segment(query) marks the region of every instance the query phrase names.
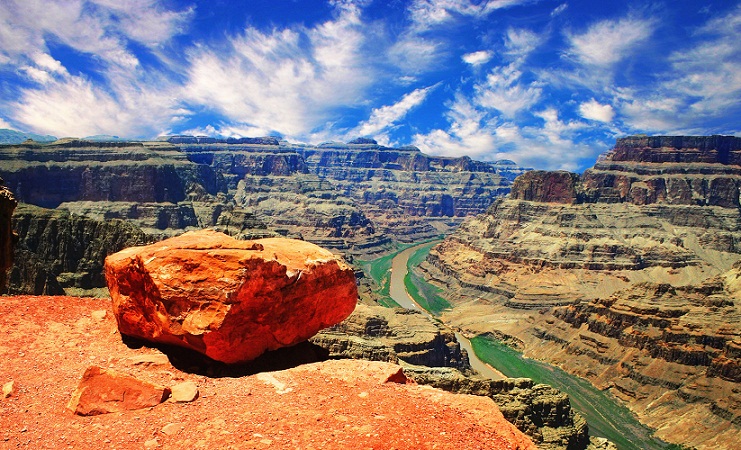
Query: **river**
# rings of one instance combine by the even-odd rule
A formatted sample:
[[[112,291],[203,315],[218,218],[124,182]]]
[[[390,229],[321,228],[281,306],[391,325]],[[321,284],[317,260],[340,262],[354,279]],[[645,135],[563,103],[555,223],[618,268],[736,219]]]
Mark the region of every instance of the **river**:
[[[431,318],[431,319],[436,320],[433,316],[419,305],[409,294],[406,289],[404,281],[408,270],[407,264],[410,256],[421,248],[431,243],[424,243],[404,250],[396,255],[392,262],[389,296],[401,306],[408,309],[419,311]],[[485,377],[496,380],[506,378],[501,373],[479,359],[476,355],[469,340],[456,331],[455,336],[461,346],[468,354],[470,364],[472,368]]]
[[[538,383],[548,384],[568,394],[571,399],[572,407],[588,420],[591,435],[606,437],[615,443],[620,450],[634,450],[665,449],[669,444],[652,437],[652,432],[638,421],[627,408],[619,404],[605,393],[597,389],[587,381],[542,362],[524,358],[518,353],[502,344],[498,344],[483,337],[477,337],[475,343],[487,360],[494,365],[501,364],[500,368],[507,376],[532,378]],[[440,321],[419,305],[407,291],[404,281],[408,271],[408,262],[411,256],[424,247],[433,244],[428,242],[408,248],[397,254],[392,260],[389,296],[402,307],[419,311],[434,320]],[[470,340],[456,332],[456,337],[462,348],[467,351],[471,366],[483,376],[493,379],[501,379],[506,377],[494,367],[481,360],[474,350]]]

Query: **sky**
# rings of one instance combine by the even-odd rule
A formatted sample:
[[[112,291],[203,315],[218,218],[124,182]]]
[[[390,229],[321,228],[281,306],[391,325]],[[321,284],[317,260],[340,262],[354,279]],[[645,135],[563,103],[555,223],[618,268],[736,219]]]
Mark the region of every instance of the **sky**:
[[[314,144],[370,137],[387,146],[413,145],[430,154],[492,161],[508,159],[526,167],[583,171],[622,136],[634,134],[741,134],[741,1],[727,0],[405,0],[0,0],[0,128],[58,136],[114,135],[134,139],[149,139],[172,133],[232,137],[280,136],[291,142]]]

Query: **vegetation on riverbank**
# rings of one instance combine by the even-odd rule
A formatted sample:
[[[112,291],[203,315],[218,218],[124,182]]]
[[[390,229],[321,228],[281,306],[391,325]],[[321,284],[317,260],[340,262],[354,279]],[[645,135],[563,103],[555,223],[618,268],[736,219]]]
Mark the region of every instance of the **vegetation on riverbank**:
[[[422,276],[416,274],[414,269],[425,260],[430,251],[433,246],[439,243],[439,241],[434,241],[418,248],[415,252],[411,254],[407,262],[407,273],[404,279],[405,287],[410,296],[423,308],[434,315],[439,315],[443,310],[451,308],[451,304],[441,296],[442,290],[426,281]]]
[[[569,397],[573,408],[586,418],[590,429],[590,434],[607,438],[616,444],[620,450],[634,450],[667,449],[673,448],[669,444],[652,437],[652,431],[640,423],[631,412],[608,393],[601,391],[585,380],[567,373],[561,369],[539,361],[523,357],[521,353],[498,341],[489,335],[479,335],[470,340],[474,351],[481,360],[491,365],[508,377],[524,377],[533,379],[537,383],[548,384],[566,393]]]

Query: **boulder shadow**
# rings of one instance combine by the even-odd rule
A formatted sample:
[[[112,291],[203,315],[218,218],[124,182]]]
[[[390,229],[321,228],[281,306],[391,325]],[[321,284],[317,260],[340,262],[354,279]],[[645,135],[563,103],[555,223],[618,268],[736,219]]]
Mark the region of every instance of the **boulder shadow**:
[[[212,378],[235,378],[252,375],[262,372],[285,370],[306,364],[325,361],[329,359],[329,350],[308,341],[301,342],[293,346],[266,352],[255,360],[249,362],[236,364],[228,364],[214,360],[204,355],[189,349],[173,345],[157,344],[138,338],[121,334],[123,343],[128,347],[134,349],[145,347],[158,349],[167,356],[172,366],[183,372],[206,376]]]

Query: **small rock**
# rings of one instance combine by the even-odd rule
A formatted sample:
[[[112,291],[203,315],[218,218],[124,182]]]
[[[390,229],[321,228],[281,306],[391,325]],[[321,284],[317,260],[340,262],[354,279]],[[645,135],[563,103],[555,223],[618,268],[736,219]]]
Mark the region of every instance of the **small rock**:
[[[163,434],[170,436],[177,434],[178,432],[184,428],[183,424],[181,423],[170,423],[166,425],[161,430]]]
[[[147,440],[144,444],[145,448],[152,449],[150,448],[155,448],[159,446],[159,443],[157,439],[155,438]]]
[[[127,358],[133,365],[139,365],[147,367],[148,366],[165,365],[169,364],[169,358],[164,354],[159,353],[157,354],[152,354],[140,355],[134,356]]]
[[[96,320],[97,321],[101,321],[105,318],[107,314],[107,310],[96,310],[91,313],[92,318]]]
[[[182,403],[191,402],[198,398],[199,393],[198,388],[196,384],[192,382],[183,382],[172,386],[171,391],[171,399],[173,402]]]
[[[169,389],[123,374],[91,365],[85,372],[67,407],[78,415],[88,416],[152,407],[166,400],[170,393]]]
[[[12,396],[15,392],[15,388],[14,381],[10,381],[6,383],[3,386],[2,390],[4,398],[7,398]]]

